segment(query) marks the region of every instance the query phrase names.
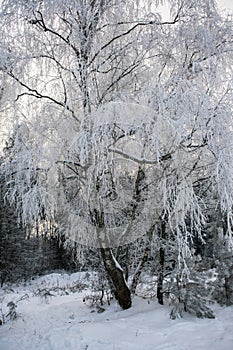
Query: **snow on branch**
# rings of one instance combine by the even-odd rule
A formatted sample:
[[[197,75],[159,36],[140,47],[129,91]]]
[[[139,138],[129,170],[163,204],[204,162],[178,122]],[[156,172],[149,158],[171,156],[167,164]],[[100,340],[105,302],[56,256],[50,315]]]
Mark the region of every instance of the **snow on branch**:
[[[159,162],[167,160],[172,158],[172,153],[174,153],[175,152],[171,152],[163,156],[161,156],[159,160],[155,159],[156,160],[150,159],[140,158],[133,155],[134,154],[127,153],[122,150],[116,148],[110,147],[108,149],[109,151],[120,155],[127,159],[139,164],[144,165],[148,164],[149,165],[154,165],[159,164]]]

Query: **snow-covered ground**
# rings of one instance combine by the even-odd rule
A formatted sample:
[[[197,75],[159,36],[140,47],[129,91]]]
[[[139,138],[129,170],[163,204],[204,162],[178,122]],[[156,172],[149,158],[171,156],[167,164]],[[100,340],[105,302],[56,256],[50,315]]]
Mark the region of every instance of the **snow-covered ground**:
[[[169,319],[170,307],[166,306],[161,306],[154,300],[149,301],[143,298],[135,297],[133,301],[133,307],[128,310],[122,311],[116,303],[112,301],[110,306],[104,306],[105,311],[88,306],[82,301],[87,291],[81,291],[88,275],[78,273],[70,275],[55,273],[38,278],[26,284],[14,285],[9,289],[3,287],[0,291],[0,318],[9,311],[8,303],[12,302],[18,305],[16,309],[18,317],[14,320],[10,320],[5,316],[5,323],[0,326],[0,350],[32,350],[36,349],[43,350],[233,350],[233,307],[226,307],[214,306],[216,319],[198,319],[186,314],[182,318],[174,320]],[[88,276],[89,284],[92,277]]]

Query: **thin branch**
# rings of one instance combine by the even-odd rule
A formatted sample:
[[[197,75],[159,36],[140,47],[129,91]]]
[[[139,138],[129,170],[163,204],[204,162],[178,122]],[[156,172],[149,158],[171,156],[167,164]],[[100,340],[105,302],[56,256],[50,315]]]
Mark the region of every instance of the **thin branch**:
[[[37,91],[37,90],[30,87],[25,83],[23,82],[18,78],[11,72],[8,72],[8,75],[16,81],[23,87],[27,89],[29,92],[22,93],[17,96],[16,101],[21,97],[26,95],[36,97],[34,98],[42,99],[46,99],[65,109],[70,112],[75,120],[80,123],[79,119],[76,117],[74,112],[68,105],[63,102],[61,102],[48,95],[44,95]]]
[[[78,49],[70,42],[69,37],[66,38],[60,34],[60,33],[56,31],[51,28],[47,27],[44,21],[44,19],[42,13],[39,11],[37,11],[37,12],[40,17],[40,19],[37,19],[36,14],[35,17],[36,19],[29,22],[32,24],[37,25],[41,28],[46,32],[48,32],[52,34],[57,37],[64,42],[70,47],[72,48],[78,58],[80,55],[80,53]]]
[[[55,57],[53,52],[53,55],[50,56],[50,55],[43,54],[39,55],[35,55],[31,56],[31,58],[38,59],[43,58],[51,60],[55,62],[58,68],[59,68],[69,73],[71,73],[71,74],[74,78],[77,84],[80,85],[80,82],[79,84],[78,79],[74,71],[69,68],[66,67],[62,65],[60,61],[58,61]]]
[[[89,63],[90,65],[94,62],[96,58],[103,50],[109,46],[114,42],[119,39],[123,38],[123,37],[128,35],[132,32],[139,27],[141,27],[151,25],[158,25],[156,26],[163,25],[171,25],[176,24],[179,18],[178,14],[173,21],[158,22],[154,21],[138,22],[132,27],[125,32],[122,33],[117,35],[114,37],[100,48],[95,54],[92,58]]]

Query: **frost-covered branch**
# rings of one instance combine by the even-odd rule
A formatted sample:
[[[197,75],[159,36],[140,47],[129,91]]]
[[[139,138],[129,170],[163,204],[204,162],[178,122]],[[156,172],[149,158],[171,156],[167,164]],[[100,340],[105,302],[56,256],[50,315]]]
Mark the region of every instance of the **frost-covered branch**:
[[[25,83],[22,81],[17,77],[15,75],[11,70],[9,73],[8,71],[9,76],[11,77],[16,81],[24,88],[25,88],[30,92],[25,92],[19,93],[16,99],[16,101],[21,97],[26,95],[34,97],[40,99],[44,99],[48,100],[53,103],[59,106],[64,108],[68,111],[71,112],[72,116],[76,121],[80,122],[76,116],[73,110],[64,102],[59,101],[52,97],[48,95],[45,95],[37,91],[37,89],[32,88],[26,83]]]
[[[153,20],[152,21],[136,22],[131,28],[124,32],[114,37],[108,42],[103,45],[95,54],[92,58],[90,62],[90,64],[92,64],[100,53],[115,42],[116,41],[130,34],[136,30],[138,28],[146,26],[157,25],[161,26],[166,25],[171,25],[176,24],[179,18],[178,14],[173,21],[158,22]],[[122,24],[121,21],[120,24]],[[124,21],[123,24],[125,24]]]
[[[165,161],[171,159],[174,152],[170,152],[167,154],[162,156],[158,159],[149,159],[141,158],[137,157],[132,154],[127,153],[120,149],[109,147],[108,149],[110,152],[118,154],[122,156],[126,159],[128,159],[134,162],[142,165],[146,165],[146,164],[150,165],[154,165],[158,164],[162,161]]]

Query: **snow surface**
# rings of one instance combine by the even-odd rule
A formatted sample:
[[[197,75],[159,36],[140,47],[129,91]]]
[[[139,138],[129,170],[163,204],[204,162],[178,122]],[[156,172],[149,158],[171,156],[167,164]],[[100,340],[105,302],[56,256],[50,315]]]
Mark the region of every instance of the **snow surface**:
[[[11,301],[17,304],[17,310],[18,317],[14,320],[7,320],[0,328],[0,350],[93,350],[233,350],[233,334],[232,330],[233,318],[233,307],[222,307],[218,305],[214,306],[216,319],[198,319],[187,314],[182,318],[174,320],[169,319],[170,306],[160,306],[156,301],[135,297],[133,301],[133,307],[128,310],[122,311],[116,302],[112,301],[110,306],[104,305],[105,312],[99,313],[97,308],[88,306],[83,302],[84,296],[89,293],[88,289],[81,290],[93,281],[94,276],[82,273],[69,274],[59,273],[55,273],[35,279],[30,282],[0,289],[0,317],[8,311],[7,304]]]

